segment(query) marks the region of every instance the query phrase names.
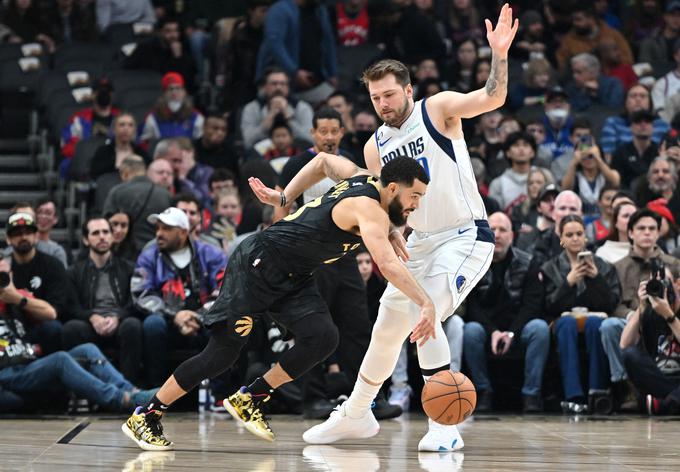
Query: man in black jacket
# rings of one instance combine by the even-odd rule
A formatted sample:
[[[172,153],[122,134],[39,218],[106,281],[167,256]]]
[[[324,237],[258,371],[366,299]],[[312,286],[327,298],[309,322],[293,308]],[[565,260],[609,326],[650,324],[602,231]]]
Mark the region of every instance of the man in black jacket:
[[[490,269],[472,293],[464,327],[464,357],[479,394],[476,411],[489,411],[492,407],[492,387],[487,368],[487,357],[489,353],[499,357],[505,356],[513,346],[522,345],[525,349],[524,384],[522,390],[524,412],[538,412],[542,410],[540,393],[543,373],[549,350],[550,335],[547,323],[541,317],[543,291],[538,280],[538,268],[529,253],[511,247],[513,242],[512,223],[506,214],[498,212],[489,216],[489,224],[495,235],[495,249]]]
[[[178,19],[169,15],[162,18],[158,25],[159,31],[158,36],[138,45],[134,52],[127,60],[124,66],[128,69],[150,69],[155,70],[162,74],[169,72],[176,72],[182,75],[186,82],[186,88],[190,95],[196,91],[195,82],[196,67],[188,45],[181,39],[180,26]]]
[[[135,268],[131,262],[114,256],[111,251],[112,241],[112,231],[107,219],[98,216],[89,218],[83,225],[82,230],[83,243],[89,248],[88,258],[77,263],[68,270],[68,278],[72,292],[72,319],[65,324],[63,330],[63,346],[67,350],[84,343],[94,343],[100,346],[116,346],[119,356],[119,367],[124,376],[135,383],[139,378],[142,355],[142,323],[133,310],[130,292],[130,281]]]

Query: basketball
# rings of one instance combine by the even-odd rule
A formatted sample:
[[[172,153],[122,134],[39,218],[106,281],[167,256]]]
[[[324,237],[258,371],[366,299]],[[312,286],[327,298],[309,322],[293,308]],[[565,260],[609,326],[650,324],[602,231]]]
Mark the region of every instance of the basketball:
[[[424,411],[433,421],[445,425],[453,425],[461,423],[473,412],[476,405],[476,390],[471,381],[463,373],[446,370],[437,373],[428,379],[422,390],[421,399]]]

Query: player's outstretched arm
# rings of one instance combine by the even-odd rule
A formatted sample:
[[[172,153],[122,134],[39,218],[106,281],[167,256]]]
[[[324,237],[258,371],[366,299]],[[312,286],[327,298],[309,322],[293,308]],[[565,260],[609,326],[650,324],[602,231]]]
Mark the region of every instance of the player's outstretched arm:
[[[490,74],[485,87],[466,94],[447,91],[439,93],[428,99],[428,110],[432,109],[435,113],[439,112],[445,119],[456,117],[463,118],[471,118],[500,107],[505,103],[508,87],[508,52],[520,24],[516,18],[513,23],[512,10],[508,4],[504,4],[501,10],[497,24],[494,30],[491,21],[486,18],[487,39],[492,50],[492,60]]]
[[[373,201],[369,203],[361,200],[354,208],[359,228],[364,243],[384,277],[420,307],[420,318],[413,330],[410,338],[411,342],[419,342],[419,346],[425,343],[430,337],[434,338],[435,308],[431,299],[406,267],[398,259],[388,239],[388,233],[390,225],[387,215],[378,204]]]
[[[282,192],[277,191],[266,186],[258,178],[250,177],[248,181],[251,188],[261,202],[277,207],[284,206],[298,198],[305,190],[327,177],[337,182],[358,175],[370,175],[367,170],[360,167],[344,157],[321,152],[316,156],[299,171]]]

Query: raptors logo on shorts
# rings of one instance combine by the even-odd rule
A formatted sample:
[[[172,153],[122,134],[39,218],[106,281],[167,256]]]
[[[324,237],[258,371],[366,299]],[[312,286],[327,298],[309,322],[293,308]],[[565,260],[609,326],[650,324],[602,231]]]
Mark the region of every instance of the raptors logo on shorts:
[[[241,337],[245,337],[249,335],[252,329],[253,325],[253,321],[252,317],[248,316],[244,316],[235,322],[235,332],[241,336]]]

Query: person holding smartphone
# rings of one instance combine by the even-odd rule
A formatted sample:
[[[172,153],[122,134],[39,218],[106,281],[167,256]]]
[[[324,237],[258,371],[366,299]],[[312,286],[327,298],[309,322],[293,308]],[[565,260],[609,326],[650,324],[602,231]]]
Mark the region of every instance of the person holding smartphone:
[[[562,189],[571,189],[581,197],[584,206],[583,211],[585,216],[599,216],[599,209],[598,202],[601,191],[606,187],[618,188],[620,181],[620,176],[618,172],[610,167],[603,158],[600,150],[591,134],[582,134],[576,144],[573,157],[562,180]]]
[[[611,313],[616,308],[620,294],[619,282],[615,268],[586,249],[585,225],[581,217],[571,213],[560,220],[559,227],[560,244],[564,248],[561,254],[543,264],[539,276],[545,291],[545,314],[548,322],[555,320],[554,326],[565,400],[575,408],[574,412],[585,410],[587,395],[602,394],[609,386],[607,365],[608,361],[603,347],[599,330],[603,318],[593,315],[586,317],[584,330],[586,350],[588,357],[588,390],[584,389],[581,381],[577,319],[572,316],[561,316],[565,312],[571,312],[574,307],[585,307],[588,312],[598,312]]]

